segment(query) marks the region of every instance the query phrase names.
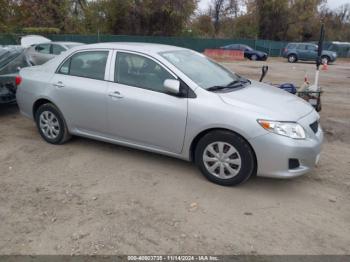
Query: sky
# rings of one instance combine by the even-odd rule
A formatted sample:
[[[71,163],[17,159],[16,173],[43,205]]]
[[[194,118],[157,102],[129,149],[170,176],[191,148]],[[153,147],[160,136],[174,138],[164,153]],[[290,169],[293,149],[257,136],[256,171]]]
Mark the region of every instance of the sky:
[[[350,5],[350,0],[328,0],[327,2],[328,6],[332,9],[336,9],[337,8],[343,4],[349,3]],[[200,0],[199,5],[199,10],[203,10],[207,8],[209,2],[210,4],[211,0]]]

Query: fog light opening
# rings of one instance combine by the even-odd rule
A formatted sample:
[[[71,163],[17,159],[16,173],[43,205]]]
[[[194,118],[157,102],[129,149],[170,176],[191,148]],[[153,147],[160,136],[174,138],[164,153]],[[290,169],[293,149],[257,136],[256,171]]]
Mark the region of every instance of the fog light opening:
[[[289,169],[295,169],[300,167],[300,163],[298,159],[289,159]]]

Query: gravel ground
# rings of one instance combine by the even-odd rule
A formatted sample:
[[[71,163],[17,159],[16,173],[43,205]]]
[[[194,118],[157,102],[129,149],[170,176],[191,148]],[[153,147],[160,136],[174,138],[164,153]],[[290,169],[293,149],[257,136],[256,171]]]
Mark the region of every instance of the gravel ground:
[[[193,164],[163,156],[81,138],[75,138],[65,145],[55,146],[45,143],[40,137],[33,122],[20,115],[16,106],[0,106],[0,254],[253,254],[350,254],[350,97],[350,62],[339,61],[326,72],[321,72],[320,82],[324,89],[321,119],[326,135],[324,148],[318,168],[306,175],[293,180],[280,180],[255,177],[240,187],[221,187],[205,180]],[[280,59],[271,59],[268,63],[271,70],[265,80],[273,83],[288,82],[301,83],[306,72],[313,78],[314,65],[307,63],[289,64]],[[259,79],[261,62],[244,61],[225,65],[237,72],[253,79]]]

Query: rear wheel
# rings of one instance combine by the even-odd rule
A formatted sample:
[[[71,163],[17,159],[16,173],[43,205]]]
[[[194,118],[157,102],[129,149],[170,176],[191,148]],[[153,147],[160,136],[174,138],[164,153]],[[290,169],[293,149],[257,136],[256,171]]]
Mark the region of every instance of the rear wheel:
[[[253,61],[256,61],[258,59],[257,55],[253,54],[251,57],[252,62]]]
[[[57,107],[50,103],[48,103],[40,106],[35,114],[35,118],[36,122],[39,132],[43,139],[49,143],[54,144],[62,144],[69,140],[71,137],[69,133],[64,120],[62,116]]]
[[[297,62],[297,56],[293,54],[292,54],[288,56],[288,61],[289,63],[293,63]]]
[[[327,56],[322,56],[321,59],[321,63],[324,64],[329,64],[330,58]]]
[[[236,185],[245,182],[254,173],[256,164],[255,163],[254,153],[248,143],[240,136],[234,133],[226,131],[216,131],[206,134],[198,143],[195,153],[195,161],[204,176],[209,180],[220,185],[229,186]]]

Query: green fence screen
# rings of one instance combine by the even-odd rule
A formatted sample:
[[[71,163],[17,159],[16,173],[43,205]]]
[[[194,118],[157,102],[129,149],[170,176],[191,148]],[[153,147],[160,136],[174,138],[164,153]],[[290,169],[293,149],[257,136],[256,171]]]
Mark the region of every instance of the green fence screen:
[[[53,35],[49,37],[49,38],[55,41],[71,41],[87,43],[106,42],[139,42],[156,43],[173,45],[187,48],[202,52],[206,49],[211,48],[217,48],[225,45],[239,43],[248,45],[255,49],[263,51],[267,53],[272,56],[280,56],[282,50],[286,44],[286,42],[281,42],[265,40],[237,39],[215,39],[199,38],[177,37],[164,37],[142,36],[111,35],[102,35],[98,36],[94,35],[87,36],[81,35]]]
[[[187,48],[202,52],[206,49],[215,48],[230,44],[245,44],[255,49],[266,52],[270,56],[281,56],[283,48],[286,46],[287,42],[266,40],[242,39],[218,39],[196,38],[182,37],[140,36],[118,35],[67,35],[62,34],[58,35],[49,35],[45,36],[54,41],[70,41],[86,43],[87,44],[101,42],[137,42],[156,43],[173,45]],[[0,35],[0,45],[19,44],[20,35]]]

